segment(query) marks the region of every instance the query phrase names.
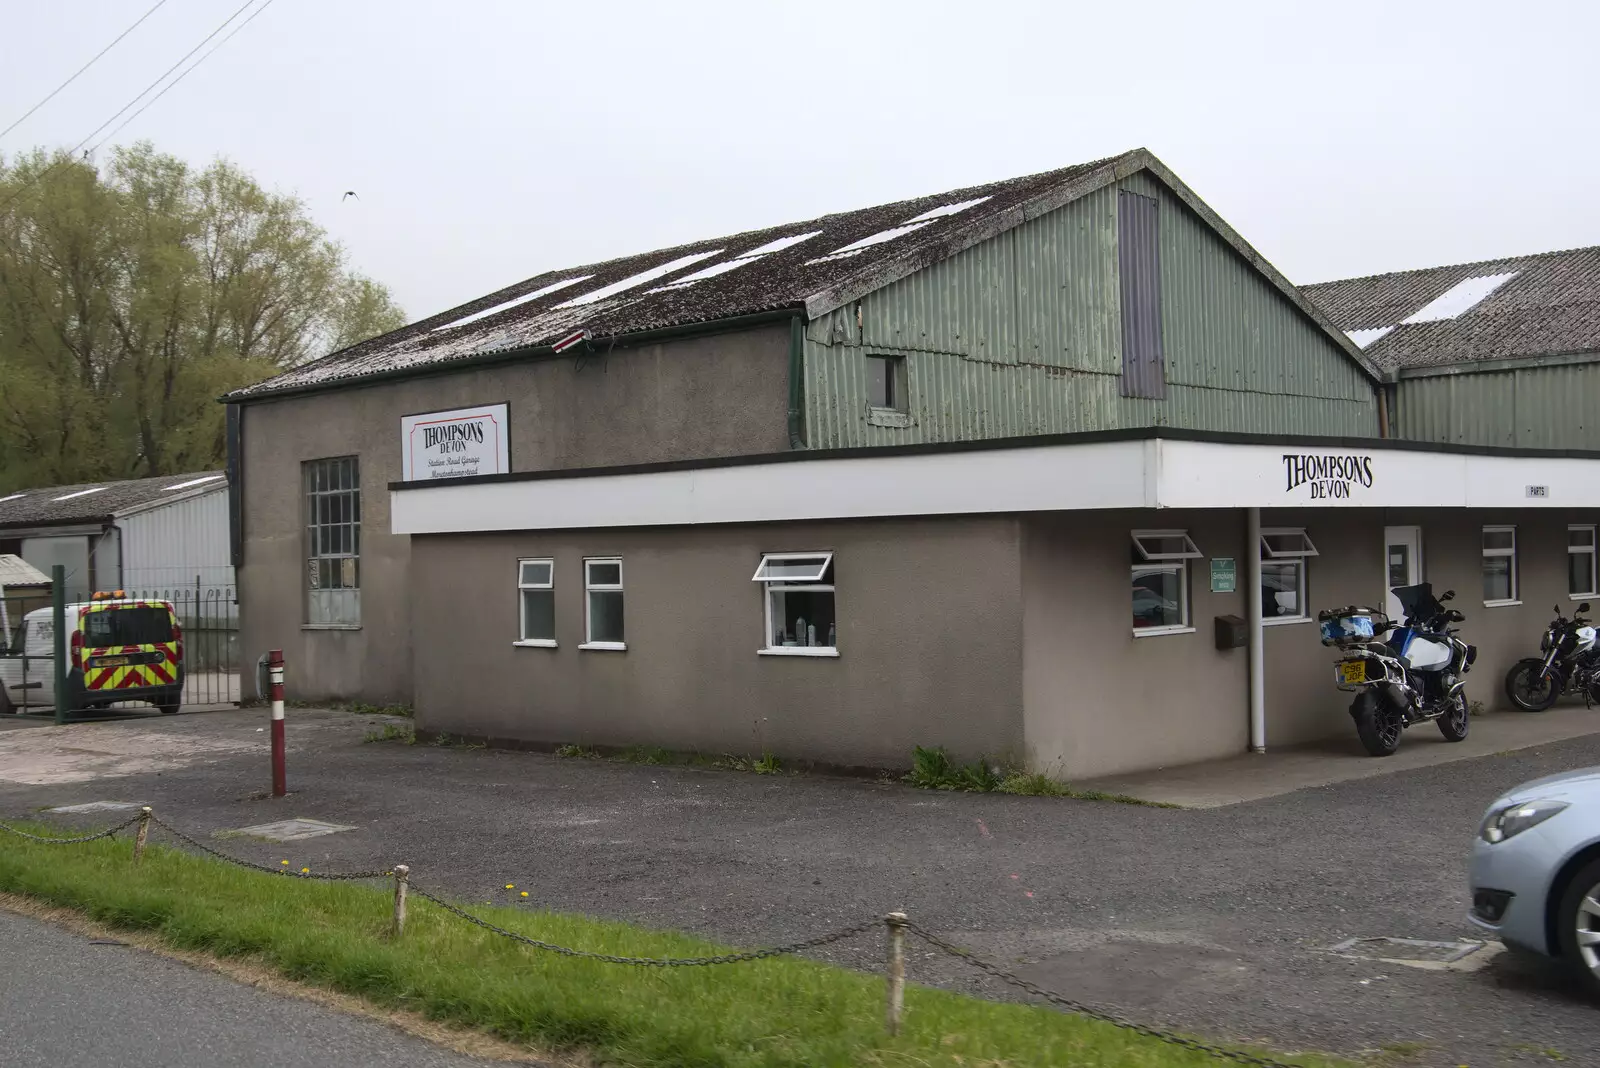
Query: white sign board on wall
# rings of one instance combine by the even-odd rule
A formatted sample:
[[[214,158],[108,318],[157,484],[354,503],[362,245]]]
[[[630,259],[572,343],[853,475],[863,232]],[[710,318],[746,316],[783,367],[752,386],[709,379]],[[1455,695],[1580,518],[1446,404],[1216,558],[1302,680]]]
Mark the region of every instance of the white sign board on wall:
[[[504,473],[510,471],[509,456],[508,404],[501,404],[405,416],[401,419],[402,481],[424,481]]]

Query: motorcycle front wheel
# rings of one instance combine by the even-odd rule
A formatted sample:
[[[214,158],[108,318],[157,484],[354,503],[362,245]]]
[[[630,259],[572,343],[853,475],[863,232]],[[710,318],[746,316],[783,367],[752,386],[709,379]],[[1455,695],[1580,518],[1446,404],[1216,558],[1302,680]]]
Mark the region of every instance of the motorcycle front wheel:
[[[1436,721],[1442,735],[1448,742],[1459,742],[1465,740],[1468,735],[1470,726],[1470,707],[1464,690],[1458,692],[1451,700],[1450,705]]]
[[[1400,710],[1373,690],[1369,689],[1359,694],[1353,702],[1350,711],[1355,723],[1358,735],[1368,754],[1377,757],[1391,756],[1397,750],[1404,725]]]
[[[1555,672],[1541,678],[1543,670],[1543,660],[1536,658],[1527,658],[1517,662],[1508,673],[1505,680],[1505,694],[1514,707],[1524,711],[1537,712],[1546,710],[1553,706],[1561,692],[1561,683]]]

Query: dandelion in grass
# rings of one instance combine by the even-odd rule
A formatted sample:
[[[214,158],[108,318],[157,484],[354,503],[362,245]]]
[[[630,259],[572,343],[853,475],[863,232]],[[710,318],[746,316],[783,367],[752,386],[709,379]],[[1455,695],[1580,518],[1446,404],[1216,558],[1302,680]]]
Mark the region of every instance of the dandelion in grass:
[[[300,870],[301,874],[309,874],[310,872],[309,867],[302,867]]]
[[[290,862],[286,859],[280,861],[280,865],[287,866]]]
[[[520,897],[526,898],[530,895],[525,891],[520,893]]]
[[[505,884],[505,889],[510,890],[514,889],[514,884]]]

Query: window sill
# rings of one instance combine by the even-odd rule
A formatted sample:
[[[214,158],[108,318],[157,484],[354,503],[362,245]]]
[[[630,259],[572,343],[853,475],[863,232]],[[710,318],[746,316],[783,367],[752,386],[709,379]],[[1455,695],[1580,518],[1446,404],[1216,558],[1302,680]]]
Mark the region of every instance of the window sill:
[[[516,647],[539,648],[557,648],[558,644],[556,640],[550,639],[524,639],[515,641],[511,644]]]
[[[1299,616],[1297,617],[1286,617],[1262,618],[1262,625],[1265,627],[1309,623],[1313,621],[1311,616]]]
[[[908,412],[897,409],[875,407],[869,406],[867,414],[867,421],[869,425],[896,428],[907,428],[911,426],[911,418]]]
[[[627,647],[626,642],[585,642],[579,644],[578,649],[586,651],[626,651]]]
[[[309,623],[301,625],[300,629],[304,631],[356,631],[362,629],[362,625],[358,623]]]
[[[1164,627],[1134,628],[1132,632],[1134,638],[1141,638],[1170,635],[1175,635],[1196,633],[1196,628],[1192,626],[1162,626]]]
[[[1511,599],[1509,600],[1486,600],[1482,602],[1483,607],[1487,608],[1496,607],[1520,606],[1523,602],[1519,599]]]
[[[1584,594],[1569,594],[1568,599],[1575,602],[1595,599],[1600,598],[1600,593],[1586,593]]]
[[[770,647],[757,650],[758,655],[767,656],[792,656],[838,658],[839,654],[837,648],[827,647],[800,647]]]

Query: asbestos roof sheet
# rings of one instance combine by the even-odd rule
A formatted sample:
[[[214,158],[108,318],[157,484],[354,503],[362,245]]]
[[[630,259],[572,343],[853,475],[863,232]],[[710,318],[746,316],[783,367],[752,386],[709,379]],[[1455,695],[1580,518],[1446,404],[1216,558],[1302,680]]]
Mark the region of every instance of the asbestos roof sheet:
[[[104,521],[171,500],[182,499],[228,486],[224,472],[212,471],[131,480],[96,482],[73,485],[0,492],[0,528],[36,527]]]
[[[11,554],[0,554],[0,588],[49,585],[51,578],[29,564],[19,556]]]
[[[1469,363],[1476,361],[1567,355],[1600,350],[1600,247],[1587,248],[1334,281],[1301,287],[1337,327],[1347,332],[1372,362],[1387,370]]]
[[[547,271],[450,310],[335,353],[229,395],[234,400],[356,381],[371,375],[402,372],[501,352],[546,346],[584,330],[595,340],[655,329],[712,322],[749,314],[794,309],[814,316],[1085,193],[1062,194],[1086,181],[1101,184],[1154,158],[1142,149],[1117,156],[1039,174],[676,246],[603,262]]]

